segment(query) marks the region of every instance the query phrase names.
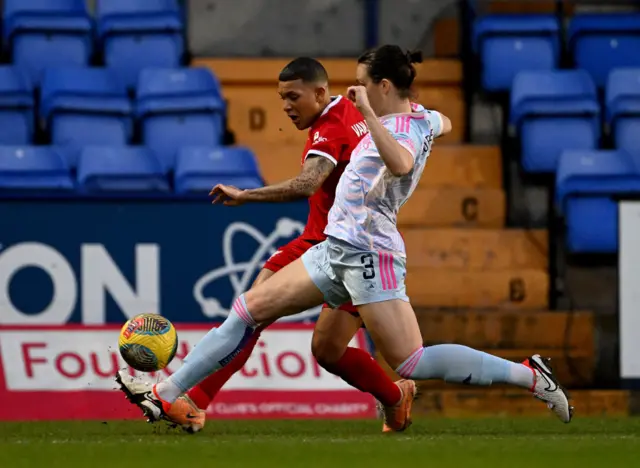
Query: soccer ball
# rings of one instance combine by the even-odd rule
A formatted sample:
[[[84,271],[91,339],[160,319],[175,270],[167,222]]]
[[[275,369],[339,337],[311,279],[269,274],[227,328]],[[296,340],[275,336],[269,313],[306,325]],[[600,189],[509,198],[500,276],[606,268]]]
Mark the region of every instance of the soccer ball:
[[[140,314],[127,321],[121,330],[119,338],[119,350],[122,357],[129,366],[139,371],[146,372],[158,371],[166,367],[174,357],[177,351],[178,339],[175,328],[169,320],[157,314]]]

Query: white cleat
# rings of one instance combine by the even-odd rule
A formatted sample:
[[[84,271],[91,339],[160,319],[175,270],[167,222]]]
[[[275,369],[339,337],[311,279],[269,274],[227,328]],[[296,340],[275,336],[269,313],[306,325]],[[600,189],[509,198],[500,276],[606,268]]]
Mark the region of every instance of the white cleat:
[[[541,358],[540,355],[535,355],[525,360],[523,364],[529,367],[534,371],[535,377],[535,383],[531,390],[534,396],[540,400],[546,403],[548,408],[555,413],[560,420],[565,423],[571,422],[574,408],[570,405],[567,393],[554,376],[553,371],[549,364],[550,359],[546,358]]]
[[[175,402],[171,403],[161,400],[154,390],[156,386],[138,377],[132,377],[125,371],[121,370],[117,373],[115,378],[117,382],[129,401],[139,407],[147,418],[148,422],[154,422],[164,420],[173,426],[178,426],[190,433],[196,433],[203,429],[205,422],[205,412],[199,409],[191,399],[185,395],[178,398]]]
[[[114,378],[119,385],[121,390],[130,402],[138,407],[148,419],[148,422],[152,423],[164,419],[164,414],[161,401],[155,397],[153,390],[153,384],[139,377],[130,376],[125,370],[119,370]]]

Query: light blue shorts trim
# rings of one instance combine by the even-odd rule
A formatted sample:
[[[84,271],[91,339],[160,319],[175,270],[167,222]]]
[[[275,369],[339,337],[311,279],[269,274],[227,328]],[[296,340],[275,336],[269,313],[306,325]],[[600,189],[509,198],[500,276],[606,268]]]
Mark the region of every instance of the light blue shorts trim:
[[[366,251],[357,249],[346,243],[335,239],[331,238],[314,246],[303,254],[302,261],[313,282],[323,294],[326,302],[333,307],[337,307],[351,300],[355,306],[397,299],[408,302],[410,298],[406,294],[405,280],[406,272],[406,259],[384,251]]]

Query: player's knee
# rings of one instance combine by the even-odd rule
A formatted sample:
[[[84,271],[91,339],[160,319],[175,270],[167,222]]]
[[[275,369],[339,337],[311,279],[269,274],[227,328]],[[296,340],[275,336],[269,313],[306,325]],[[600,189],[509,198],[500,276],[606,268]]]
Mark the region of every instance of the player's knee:
[[[268,289],[259,286],[251,289],[244,294],[247,310],[256,323],[263,323],[272,320],[270,313],[270,301],[268,297]]]
[[[334,364],[341,358],[345,351],[344,347],[339,345],[330,339],[327,335],[320,333],[314,333],[312,339],[312,353],[317,362],[324,368],[330,367]]]

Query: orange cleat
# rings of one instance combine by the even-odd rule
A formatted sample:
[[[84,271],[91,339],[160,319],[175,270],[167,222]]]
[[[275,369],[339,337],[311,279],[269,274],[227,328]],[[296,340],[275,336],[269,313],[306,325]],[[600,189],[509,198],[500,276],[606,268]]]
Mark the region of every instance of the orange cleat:
[[[116,374],[116,380],[123,392],[131,403],[139,407],[151,423],[161,420],[164,420],[175,426],[179,426],[186,431],[192,433],[199,432],[204,427],[205,421],[205,412],[199,409],[195,403],[187,396],[181,396],[173,403],[166,402],[158,397],[154,385],[139,378],[130,376],[125,371],[121,371]]]
[[[416,383],[412,380],[407,380],[403,379],[395,382],[402,392],[402,398],[396,405],[388,407],[381,407],[384,418],[383,427],[383,433],[392,432],[401,432],[407,429],[412,424],[411,413],[412,405],[417,393]]]

